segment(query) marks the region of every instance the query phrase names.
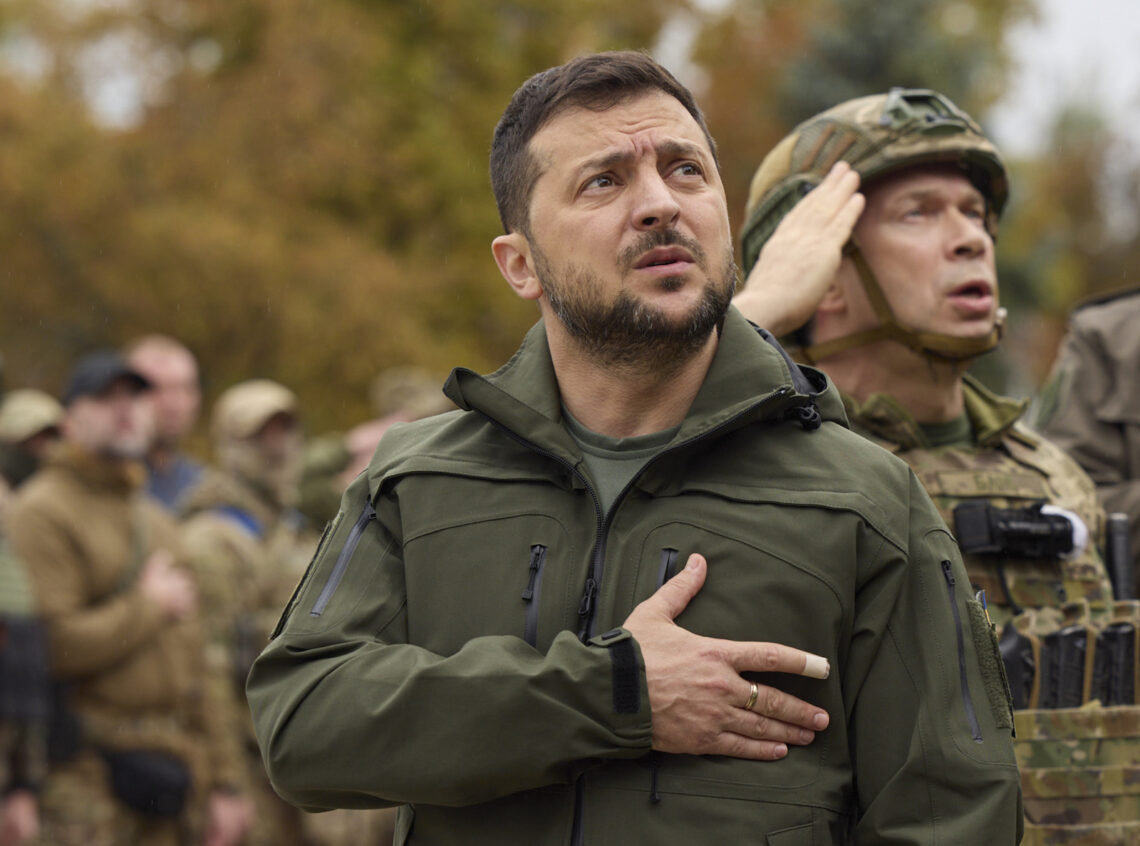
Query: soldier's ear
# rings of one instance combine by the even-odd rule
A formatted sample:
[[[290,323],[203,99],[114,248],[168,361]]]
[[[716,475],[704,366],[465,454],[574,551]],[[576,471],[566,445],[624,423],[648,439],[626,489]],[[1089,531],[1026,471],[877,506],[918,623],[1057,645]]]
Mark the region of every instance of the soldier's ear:
[[[537,300],[542,296],[543,290],[535,270],[530,241],[521,233],[516,231],[495,238],[492,243],[492,252],[502,275],[517,295],[524,299]]]
[[[848,310],[848,298],[841,280],[841,274],[837,274],[836,278],[830,284],[816,309],[817,313],[835,314]]]

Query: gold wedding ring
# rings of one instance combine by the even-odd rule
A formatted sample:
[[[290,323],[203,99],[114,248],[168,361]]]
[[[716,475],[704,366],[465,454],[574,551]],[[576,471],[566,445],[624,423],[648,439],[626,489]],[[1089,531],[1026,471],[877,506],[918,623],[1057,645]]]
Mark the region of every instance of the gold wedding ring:
[[[744,707],[745,710],[751,710],[757,700],[759,691],[758,686],[755,682],[751,682],[750,695]]]

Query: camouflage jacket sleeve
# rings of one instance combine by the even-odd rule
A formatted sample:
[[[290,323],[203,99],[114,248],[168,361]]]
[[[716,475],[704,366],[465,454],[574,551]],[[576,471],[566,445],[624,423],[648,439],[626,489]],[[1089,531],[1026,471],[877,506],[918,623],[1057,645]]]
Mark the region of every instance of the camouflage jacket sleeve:
[[[843,687],[857,693],[850,700],[848,717],[859,803],[856,841],[860,844],[1014,844],[1020,841],[1023,826],[1019,778],[1011,740],[1012,713],[996,643],[984,612],[972,595],[958,549],[913,475],[908,550],[861,587]]]

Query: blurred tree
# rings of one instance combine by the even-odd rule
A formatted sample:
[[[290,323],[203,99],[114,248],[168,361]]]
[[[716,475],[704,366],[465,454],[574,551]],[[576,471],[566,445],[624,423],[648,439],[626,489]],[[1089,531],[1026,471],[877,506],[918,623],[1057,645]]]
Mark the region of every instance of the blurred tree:
[[[1032,331],[1021,335],[1021,363],[1027,388],[1035,388],[1048,373],[1070,308],[1078,300],[1140,283],[1140,242],[1136,225],[1140,215],[1140,163],[1131,140],[1117,136],[1106,116],[1088,101],[1068,103],[1057,115],[1037,157],[1012,162],[1013,192],[999,251],[1004,300],[1019,312],[1034,315]]]
[[[846,97],[901,84],[937,87],[979,115],[1002,91],[1006,66],[1004,34],[1010,23],[1032,13],[1030,0],[909,0],[873,5],[867,0],[733,0],[726,5],[683,0],[584,0],[569,5],[536,0],[92,0],[3,0],[0,16],[0,345],[7,359],[9,382],[56,388],[73,356],[95,345],[116,345],[143,331],[165,331],[185,339],[201,356],[210,394],[251,375],[278,378],[299,391],[314,430],[347,426],[369,415],[366,385],[386,365],[413,363],[443,372],[455,362],[488,369],[509,354],[536,311],[504,290],[487,248],[499,228],[486,174],[492,126],[517,85],[530,74],[582,51],[656,45],[668,25],[695,39],[691,66],[677,68],[696,90],[719,144],[731,215],[738,226],[749,180],[761,157],[798,119]],[[1137,262],[1102,211],[1103,167],[1120,166],[1111,146],[1081,148],[1078,136],[1058,136],[1067,157],[1018,167],[1015,201],[1026,183],[1033,201],[1012,208],[1001,254],[1012,301],[1043,278],[1057,302],[1117,277],[1121,262]],[[1089,236],[1089,220],[1109,235]],[[1059,210],[1040,198],[1064,197]]]
[[[0,76],[0,244],[5,292],[0,331],[12,378],[55,388],[69,360],[91,345],[117,344],[142,331],[163,330],[185,339],[199,354],[213,391],[254,374],[277,378],[299,390],[314,429],[346,425],[369,415],[365,388],[380,368],[412,361],[444,372],[455,363],[492,367],[508,355],[537,314],[503,288],[488,252],[498,225],[487,179],[487,153],[494,123],[516,86],[533,72],[588,49],[652,45],[664,23],[686,0],[630,0],[618,7],[596,0],[567,4],[514,0],[405,2],[401,0],[126,0],[116,3],[8,2],[5,31],[46,56],[49,70],[20,85]],[[94,126],[81,108],[117,81],[133,86],[137,119],[117,132]]]
[[[731,214],[739,227],[751,175],[768,150],[802,120],[849,98],[887,91],[893,86],[930,87],[945,93],[974,115],[981,115],[1004,91],[1009,62],[1003,37],[1013,23],[1033,13],[1032,0],[897,0],[889,4],[866,0],[733,0],[703,32],[694,55],[708,75],[708,92],[703,99],[711,129],[720,142]]]

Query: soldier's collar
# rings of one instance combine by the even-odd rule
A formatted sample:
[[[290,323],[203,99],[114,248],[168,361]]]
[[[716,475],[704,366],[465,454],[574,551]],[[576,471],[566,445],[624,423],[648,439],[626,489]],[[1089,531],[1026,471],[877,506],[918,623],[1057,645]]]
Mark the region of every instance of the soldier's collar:
[[[1004,437],[1023,414],[1028,404],[1028,400],[1018,400],[998,395],[990,391],[971,375],[963,375],[965,408],[972,425],[978,446],[987,447],[995,446]]]

